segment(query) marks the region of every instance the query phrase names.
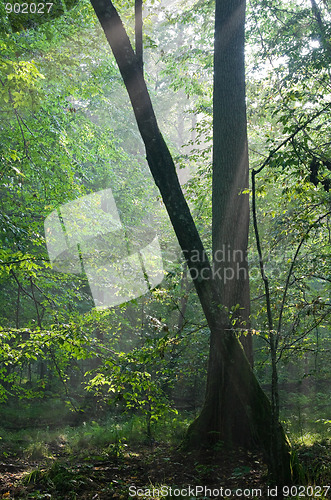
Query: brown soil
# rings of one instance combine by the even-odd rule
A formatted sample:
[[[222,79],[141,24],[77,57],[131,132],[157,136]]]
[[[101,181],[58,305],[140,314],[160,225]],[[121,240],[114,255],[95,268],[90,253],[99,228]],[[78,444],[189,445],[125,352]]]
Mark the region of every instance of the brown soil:
[[[228,498],[239,498],[238,489],[247,490],[241,498],[267,498],[266,469],[259,455],[240,450],[230,451],[183,453],[164,445],[158,445],[153,447],[142,446],[121,450],[120,456],[90,456],[83,459],[66,455],[58,449],[54,451],[52,460],[38,462],[19,460],[9,460],[0,464],[0,499],[41,499],[71,500],[75,499],[88,500],[106,500],[113,499],[124,500],[130,498],[130,486],[141,489],[139,497],[133,496],[136,500],[147,498],[151,500],[163,497],[155,490],[168,486],[168,498]],[[192,494],[192,489],[196,486],[206,487],[212,490]],[[248,490],[261,489],[261,494],[250,493]],[[187,489],[182,497],[177,489]]]

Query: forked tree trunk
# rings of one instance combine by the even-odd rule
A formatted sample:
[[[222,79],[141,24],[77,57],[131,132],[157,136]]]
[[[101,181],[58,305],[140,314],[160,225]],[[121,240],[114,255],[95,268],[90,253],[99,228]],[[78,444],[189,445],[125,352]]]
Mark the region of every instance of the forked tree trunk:
[[[111,0],[90,0],[113,52],[130,98],[137,122],[146,150],[146,157],[155,182],[159,189],[180,245],[183,251],[198,295],[211,332],[211,356],[209,364],[206,403],[199,418],[191,425],[186,441],[186,446],[200,446],[226,437],[229,422],[226,417],[228,409],[235,407],[231,417],[235,417],[236,429],[241,442],[248,446],[257,446],[263,450],[270,465],[275,463],[272,445],[271,410],[269,401],[260,386],[233,330],[227,314],[221,306],[222,300],[218,284],[213,277],[213,272],[179,183],[173,159],[160,132],[139,63],[117,12]],[[279,430],[282,445],[281,452],[278,457],[278,481],[290,483],[290,472],[289,451],[286,439],[280,427]],[[231,435],[234,442],[234,427],[231,423]],[[222,370],[222,377],[218,378],[220,366]]]

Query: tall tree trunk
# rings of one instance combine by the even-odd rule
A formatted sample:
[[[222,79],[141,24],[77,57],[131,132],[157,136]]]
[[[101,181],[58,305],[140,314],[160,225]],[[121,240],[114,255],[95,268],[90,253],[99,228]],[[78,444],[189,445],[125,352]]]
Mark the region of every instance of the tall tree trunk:
[[[249,220],[249,196],[247,191],[249,186],[249,173],[245,92],[245,72],[244,55],[245,33],[245,0],[216,0],[215,20],[214,68],[213,117],[213,181],[212,204],[213,214],[212,231],[215,278],[219,281],[222,304],[229,310],[239,306],[234,315],[237,321],[236,328],[249,329],[250,302],[247,253]],[[251,334],[244,334],[241,339],[251,365],[253,360]]]
[[[217,280],[213,279],[213,272],[178,180],[174,162],[159,129],[143,76],[139,66],[139,62],[133,50],[120,18],[111,0],[90,0],[113,52],[131,101],[137,122],[146,150],[146,157],[155,182],[159,189],[178,240],[186,259],[202,307],[211,332],[211,349],[216,354],[210,358],[207,394],[206,400],[212,396],[213,403],[205,406],[199,418],[191,426],[185,443],[189,446],[215,441],[214,432],[214,421],[218,419],[217,432],[217,440],[222,436],[226,437],[226,425],[221,422],[225,413],[221,405],[227,400],[227,408],[234,407],[241,441],[248,446],[258,446],[264,450],[267,460],[271,463],[271,413],[270,402],[262,390],[255,376],[231,325],[227,314],[220,306],[222,302]],[[283,434],[281,464],[283,472],[280,482],[290,482],[290,468],[288,446]],[[210,374],[218,372],[220,365],[224,373],[223,379],[213,378]],[[247,434],[243,435],[240,428],[243,422]],[[211,422],[211,409],[213,418]]]
[[[232,319],[236,321],[235,328],[249,329],[250,302],[247,255],[249,216],[249,203],[247,191],[249,181],[245,94],[244,39],[245,0],[216,0],[214,62],[213,131],[213,191],[212,195],[213,221],[212,233],[213,241],[213,266],[214,276],[219,286],[221,304],[229,311],[237,307],[232,313]],[[210,441],[221,441],[228,445],[252,446],[251,423],[237,390],[233,387],[234,379],[230,373],[227,360],[223,360],[218,340],[212,332],[211,337],[206,397],[203,412],[194,424],[199,434],[206,428],[210,434]],[[247,357],[252,365],[251,336],[242,336]]]

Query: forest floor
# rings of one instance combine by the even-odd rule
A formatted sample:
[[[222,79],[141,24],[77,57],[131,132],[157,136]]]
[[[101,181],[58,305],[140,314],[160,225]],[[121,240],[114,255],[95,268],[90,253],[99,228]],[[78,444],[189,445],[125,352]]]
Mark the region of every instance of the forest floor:
[[[144,419],[136,415],[131,416],[110,414],[98,421],[90,419],[69,425],[64,413],[58,414],[51,404],[48,409],[41,404],[20,408],[3,408],[0,431],[0,499],[75,500],[164,500],[170,498],[191,500],[232,498],[270,500],[281,497],[270,486],[266,467],[261,454],[240,449],[230,450],[223,448],[221,442],[211,450],[196,452],[182,451],[179,446],[185,435],[188,423],[192,420],[192,415],[184,413],[159,422],[152,428],[154,440],[146,439],[146,424]],[[331,490],[317,489],[331,484],[331,450],[330,429],[323,422],[323,426],[328,432],[319,433],[301,429],[299,434],[289,434],[293,440],[293,452],[299,460],[302,479],[297,483],[302,486],[313,485],[313,489],[302,491],[308,495],[299,495],[295,498],[316,498],[323,500],[331,497]],[[290,491],[286,491],[286,500],[291,500]]]
[[[241,450],[231,451],[222,450],[199,453],[184,453],[168,445],[156,443],[152,446],[140,445],[132,448],[121,443],[108,449],[108,453],[99,455],[88,454],[79,456],[66,452],[59,442],[51,448],[51,458],[35,460],[7,456],[0,464],[0,499],[108,500],[112,499],[125,500],[129,498],[145,499],[178,498],[194,499],[233,498],[269,499],[276,496],[268,484],[267,470],[260,455]],[[315,466],[323,467],[328,459],[330,449],[322,445],[313,445],[318,447],[301,449],[301,459],[315,461]],[[211,490],[194,490],[196,486]],[[316,498],[328,498],[323,495],[316,495]],[[316,454],[319,454],[319,465],[316,461]]]
[[[267,498],[267,472],[260,455],[241,450],[224,452],[184,453],[167,445],[156,444],[152,446],[141,445],[135,449],[126,446],[107,455],[86,456],[83,460],[63,452],[60,445],[52,448],[52,459],[37,461],[7,457],[0,465],[0,499],[29,499],[98,500],[135,498],[134,493],[139,493],[139,498],[163,498],[167,497],[180,498],[178,489],[186,489],[181,493],[188,498],[221,498],[221,493],[197,490],[197,495],[188,489],[198,486],[220,491],[223,487],[223,496],[237,497],[235,493],[238,489],[261,490],[260,498]],[[163,487],[168,487],[168,491],[157,491]],[[138,488],[144,490],[138,492]]]

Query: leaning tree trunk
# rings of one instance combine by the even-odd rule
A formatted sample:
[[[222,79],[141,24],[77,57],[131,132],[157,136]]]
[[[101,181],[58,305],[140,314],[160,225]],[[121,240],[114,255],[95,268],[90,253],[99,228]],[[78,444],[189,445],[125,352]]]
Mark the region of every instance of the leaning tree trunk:
[[[223,415],[222,403],[224,392],[231,400],[231,405],[235,403],[239,428],[245,421],[245,444],[261,447],[270,463],[272,452],[269,445],[272,441],[270,428],[271,414],[270,403],[256,379],[249,363],[231,325],[228,316],[220,306],[221,298],[217,282],[213,278],[213,273],[204,248],[179,183],[173,159],[160,132],[144,79],[138,62],[120,18],[111,0],[90,0],[113,52],[130,98],[140,133],[145,145],[147,161],[156,184],[159,189],[180,245],[184,253],[198,295],[211,332],[211,347],[216,353],[210,360],[209,373],[213,373],[215,367],[221,366],[226,376],[222,380],[209,378],[208,392],[213,394],[215,415]],[[198,426],[196,421],[192,425],[187,438],[187,445],[200,445],[201,441],[208,442],[214,429],[210,426],[210,415],[203,409]],[[282,463],[284,470],[283,479],[290,482],[289,452],[285,436],[282,434]]]

